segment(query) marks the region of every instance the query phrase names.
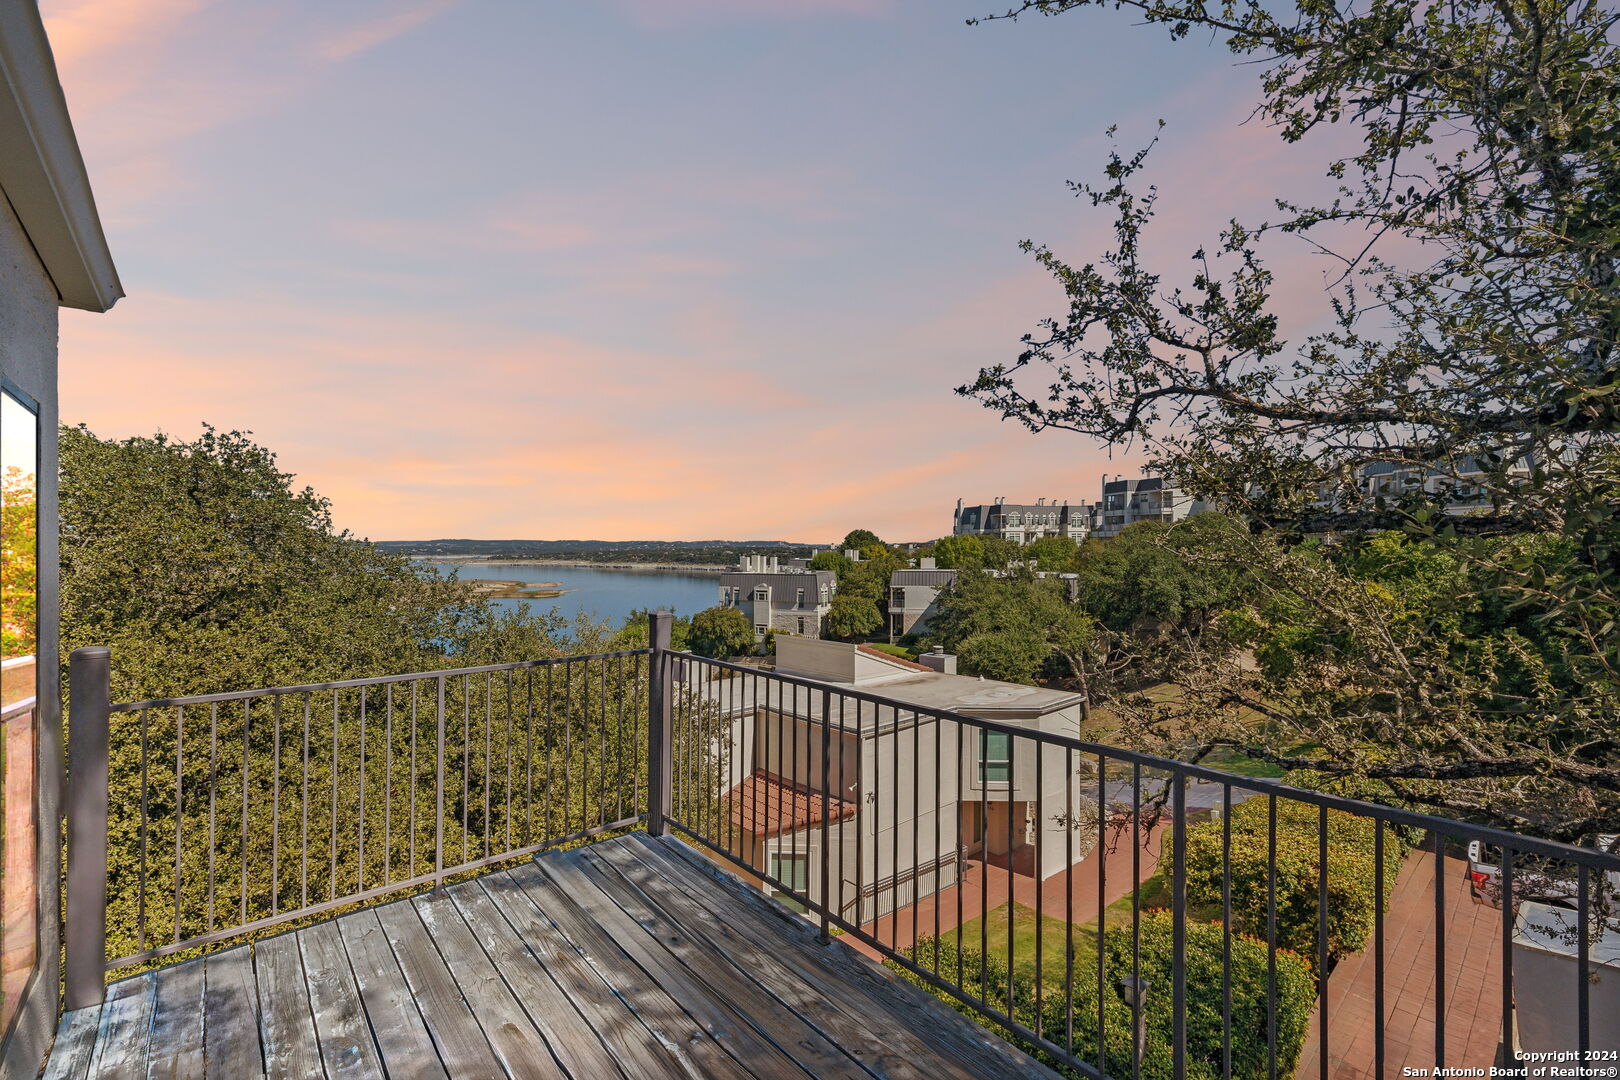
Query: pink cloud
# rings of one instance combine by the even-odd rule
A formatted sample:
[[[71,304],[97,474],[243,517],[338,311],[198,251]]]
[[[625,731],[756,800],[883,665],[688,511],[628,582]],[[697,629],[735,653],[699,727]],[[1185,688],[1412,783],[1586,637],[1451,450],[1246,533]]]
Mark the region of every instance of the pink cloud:
[[[324,60],[333,61],[346,60],[408,32],[456,6],[461,0],[430,0],[403,9],[389,12],[375,19],[350,25],[314,43],[313,53]]]

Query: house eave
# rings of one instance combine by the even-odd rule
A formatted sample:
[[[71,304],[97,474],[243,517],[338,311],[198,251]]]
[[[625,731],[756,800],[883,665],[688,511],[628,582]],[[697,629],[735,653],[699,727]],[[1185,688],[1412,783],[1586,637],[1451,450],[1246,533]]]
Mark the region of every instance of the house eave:
[[[0,4],[0,186],[51,279],[63,306],[98,312],[107,311],[124,294],[104,234],[45,30],[36,5],[31,3]]]

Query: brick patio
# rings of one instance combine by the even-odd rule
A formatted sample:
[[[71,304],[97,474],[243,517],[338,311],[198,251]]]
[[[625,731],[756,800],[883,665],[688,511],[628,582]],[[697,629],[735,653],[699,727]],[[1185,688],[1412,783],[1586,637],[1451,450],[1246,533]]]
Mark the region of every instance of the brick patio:
[[[1385,921],[1385,974],[1384,1077],[1399,1077],[1402,1066],[1435,1066],[1435,1033],[1434,855],[1426,850],[1410,853],[1400,872]],[[1448,857],[1444,860],[1445,946],[1445,1067],[1490,1067],[1497,1059],[1500,1034],[1501,911],[1473,900],[1468,887],[1465,860]],[[1371,1080],[1378,1076],[1375,1048],[1375,954],[1370,950],[1342,959],[1329,977],[1326,999],[1330,1051],[1325,1073],[1319,1071],[1320,1000],[1312,1013],[1306,1041],[1296,1073],[1296,1080]]]

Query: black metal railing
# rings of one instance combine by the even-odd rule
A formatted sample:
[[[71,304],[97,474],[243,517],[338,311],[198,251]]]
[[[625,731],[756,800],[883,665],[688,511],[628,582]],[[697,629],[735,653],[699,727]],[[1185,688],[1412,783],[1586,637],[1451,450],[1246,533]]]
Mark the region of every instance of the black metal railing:
[[[1620,889],[1620,857],[1078,740],[1079,704],[1055,694],[983,696],[981,717],[895,699],[896,688],[861,689],[685,655],[672,713],[672,826],[817,922],[825,936],[839,931],[928,987],[988,1020],[1066,1072],[1091,1077],[1216,1075],[1272,1078],[1295,1073],[1386,1076],[1415,1061],[1428,1067],[1497,1062],[1497,1047],[1515,1047],[1515,941],[1530,931],[1532,901],[1551,900],[1539,918],[1563,930],[1568,971],[1550,978],[1541,967],[1531,997],[1568,997],[1565,1051],[1607,1048],[1617,1016],[1592,1013],[1596,942],[1613,929],[1613,900]],[[1341,1016],[1324,990],[1339,966],[1373,998],[1370,1020],[1347,1004]],[[1396,957],[1388,928],[1397,922],[1402,934]]]
[[[69,1006],[99,1000],[106,972],[194,950],[446,879],[567,842],[637,823],[647,802],[648,649],[115,704],[107,703],[110,654],[104,649],[79,649],[72,656],[67,978]]]
[[[674,832],[836,933],[1073,1075],[1120,1077],[1336,1075],[1347,1052],[1364,1054],[1351,1071],[1383,1078],[1411,1061],[1441,1067],[1475,1061],[1482,1022],[1493,1045],[1516,1046],[1515,953],[1526,939],[1554,940],[1528,923],[1536,899],[1562,923],[1567,971],[1525,998],[1566,994],[1568,1050],[1599,1047],[1610,1019],[1594,1009],[1594,976],[1620,977],[1595,954],[1620,889],[1620,857],[1081,741],[1077,696],[959,683],[976,716],[910,700],[896,683],[866,690],[670,651],[671,616],[654,614],[650,649],[110,705],[107,650],[77,650],[72,659],[66,1006],[100,1002],[108,971],[222,943],[643,821],[652,835]],[[1330,979],[1353,977],[1373,996],[1372,1020],[1358,1020],[1324,991]],[[1426,1020],[1396,1023],[1417,1002]]]

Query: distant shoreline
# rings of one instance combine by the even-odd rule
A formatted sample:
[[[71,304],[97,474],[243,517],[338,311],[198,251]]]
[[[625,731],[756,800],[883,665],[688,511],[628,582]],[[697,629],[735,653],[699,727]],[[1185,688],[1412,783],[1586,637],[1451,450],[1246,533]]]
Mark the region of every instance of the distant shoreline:
[[[711,564],[681,564],[615,561],[611,562],[570,559],[518,558],[498,558],[482,555],[473,556],[457,555],[414,555],[409,557],[424,561],[474,566],[509,565],[594,568],[654,572],[674,572],[709,575],[727,572],[729,567]]]

